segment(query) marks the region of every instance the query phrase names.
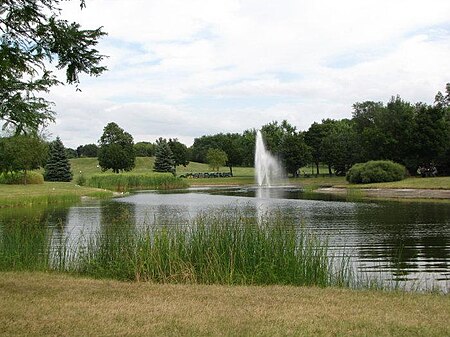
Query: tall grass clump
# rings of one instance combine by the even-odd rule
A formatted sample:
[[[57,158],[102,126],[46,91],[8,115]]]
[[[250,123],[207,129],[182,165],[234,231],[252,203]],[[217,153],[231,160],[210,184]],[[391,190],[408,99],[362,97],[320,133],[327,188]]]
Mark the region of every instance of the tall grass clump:
[[[332,266],[332,260],[328,255],[327,245],[301,227],[299,228],[292,220],[280,215],[268,215],[259,220],[247,218],[237,211],[233,213],[213,214],[203,214],[190,221],[187,225],[171,226],[156,225],[138,229],[125,225],[112,224],[106,233],[99,233],[80,250],[76,263],[73,267],[80,274],[96,277],[105,277],[123,280],[142,280],[165,283],[238,284],[281,284],[326,286],[346,283],[337,278],[346,273],[338,273]]]
[[[406,169],[403,165],[390,161],[379,160],[375,161],[371,161],[364,163],[359,163],[352,166],[349,170],[346,176],[347,181],[351,183],[359,184],[399,181],[405,178],[407,173]]]
[[[22,224],[6,224],[1,227],[0,236],[0,271],[19,271],[23,270],[40,271],[46,271],[49,269],[50,251],[50,243],[49,232],[46,227],[36,223],[28,225]]]
[[[30,171],[25,172],[21,171],[15,172],[0,173],[0,184],[20,185],[29,184],[44,184],[44,179],[42,174],[38,172]]]
[[[143,174],[121,173],[119,174],[98,174],[94,175],[88,180],[87,185],[93,187],[112,190],[120,192],[123,192],[135,189],[143,189],[162,190],[184,188],[188,187],[187,183],[180,178],[175,177],[171,174]]]

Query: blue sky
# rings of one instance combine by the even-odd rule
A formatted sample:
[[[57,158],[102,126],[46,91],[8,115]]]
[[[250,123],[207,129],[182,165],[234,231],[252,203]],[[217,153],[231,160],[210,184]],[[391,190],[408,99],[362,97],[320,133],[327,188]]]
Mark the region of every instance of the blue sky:
[[[240,132],[250,128],[258,128],[271,121],[286,119],[300,130],[306,130],[313,122],[328,118],[337,119],[351,117],[353,103],[368,100],[387,102],[393,94],[412,102],[423,101],[431,104],[437,91],[442,91],[450,80],[450,0],[413,1],[409,0],[346,1],[320,0],[311,1],[297,0],[258,1],[254,0],[164,0],[88,0],[86,9],[81,11],[77,1],[63,3],[63,15],[67,20],[80,22],[85,29],[103,26],[108,35],[98,46],[100,52],[109,56],[105,62],[110,70],[99,78],[81,77],[81,94],[69,86],[54,88],[49,97],[56,103],[57,121],[48,128],[52,138],[59,136],[67,147],[97,142],[106,123],[114,121],[134,136],[135,141],[155,141],[157,137],[176,138],[190,146],[195,137],[222,132]]]

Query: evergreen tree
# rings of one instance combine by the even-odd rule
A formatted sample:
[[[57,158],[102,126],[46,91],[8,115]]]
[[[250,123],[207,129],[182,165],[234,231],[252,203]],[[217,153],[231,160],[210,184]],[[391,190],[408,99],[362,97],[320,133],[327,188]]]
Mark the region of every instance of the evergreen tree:
[[[65,71],[67,83],[78,85],[81,73],[97,76],[105,71],[107,67],[100,65],[104,58],[95,48],[100,39],[107,34],[101,28],[85,30],[77,22],[69,22],[63,19],[59,5],[62,0],[1,0],[0,5],[0,121],[5,123],[1,127],[13,130],[17,135],[29,130],[37,131],[39,127],[54,120],[54,113],[51,109],[52,104],[43,97],[38,97],[40,93],[48,92],[50,88],[62,83],[55,75],[54,69]],[[85,0],[80,0],[81,7],[85,7]]]
[[[71,167],[65,151],[63,143],[58,136],[55,141],[50,144],[49,156],[47,162],[45,166],[44,176],[44,180],[49,181],[68,182],[72,180],[72,176]]]
[[[158,172],[169,172],[175,175],[176,171],[175,162],[174,158],[173,153],[166,139],[160,138],[156,141],[155,160],[153,171]]]

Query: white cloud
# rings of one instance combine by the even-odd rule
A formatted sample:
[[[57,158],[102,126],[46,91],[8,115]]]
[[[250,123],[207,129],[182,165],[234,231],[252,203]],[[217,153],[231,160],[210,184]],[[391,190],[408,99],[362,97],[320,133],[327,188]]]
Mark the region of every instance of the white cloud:
[[[67,146],[97,141],[106,122],[114,120],[139,140],[153,140],[158,137],[177,137],[189,144],[196,137],[217,132],[241,132],[247,128],[258,127],[270,121],[287,119],[300,129],[307,129],[312,122],[327,118],[350,117],[352,104],[357,101],[372,100],[387,101],[391,95],[400,94],[405,100],[431,102],[436,92],[444,89],[450,70],[450,3],[446,0],[415,1],[401,0],[394,1],[322,0],[317,1],[271,0],[263,2],[254,0],[196,0],[192,1],[90,0],[83,11],[79,10],[77,1],[63,2],[64,17],[78,21],[86,28],[102,26],[110,34],[98,45],[101,52],[110,56],[106,61],[109,71],[99,78],[82,78],[81,94],[69,88],[56,88],[50,96],[57,104],[57,123],[50,129],[61,137]]]

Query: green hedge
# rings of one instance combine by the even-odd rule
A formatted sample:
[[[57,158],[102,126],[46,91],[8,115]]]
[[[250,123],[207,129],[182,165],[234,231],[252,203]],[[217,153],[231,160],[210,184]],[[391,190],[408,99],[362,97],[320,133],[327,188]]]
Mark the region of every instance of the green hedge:
[[[406,169],[403,165],[389,161],[377,160],[379,161],[371,161],[364,163],[359,163],[352,166],[348,172],[346,176],[347,181],[351,183],[362,184],[368,183],[389,182],[402,180],[406,177],[407,173]]]

